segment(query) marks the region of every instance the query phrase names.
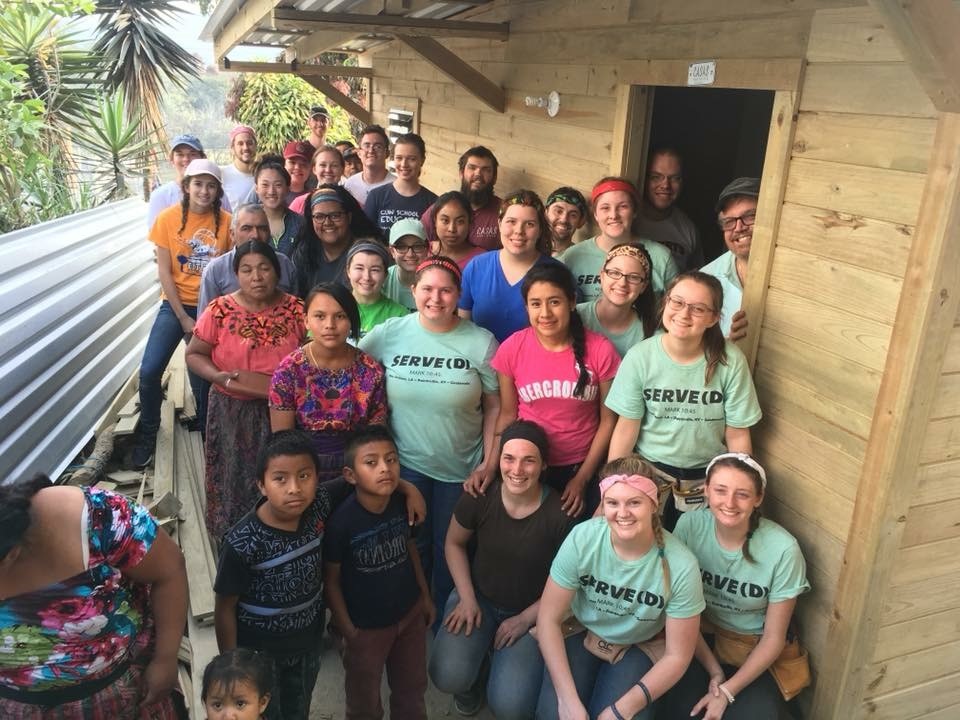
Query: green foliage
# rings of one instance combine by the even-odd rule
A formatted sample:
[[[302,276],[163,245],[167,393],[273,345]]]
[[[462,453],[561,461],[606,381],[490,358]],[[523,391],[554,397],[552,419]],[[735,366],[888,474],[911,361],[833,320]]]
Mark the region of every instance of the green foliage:
[[[291,74],[264,73],[260,74],[244,74],[237,80],[231,92],[238,100],[233,108],[227,106],[228,115],[237,121],[251,126],[257,131],[259,152],[280,152],[287,141],[306,137],[308,133],[306,120],[311,106],[320,104],[328,108],[331,114],[327,137],[331,143],[341,139],[353,139],[348,115],[318,91],[300,78]]]
[[[227,148],[229,144],[229,131],[236,123],[223,115],[224,99],[234,76],[227,74],[210,72],[193,81],[184,89],[173,88],[164,95],[162,107],[167,133],[172,136],[182,133],[193,133],[198,134],[209,157],[219,164],[225,164],[231,161]]]

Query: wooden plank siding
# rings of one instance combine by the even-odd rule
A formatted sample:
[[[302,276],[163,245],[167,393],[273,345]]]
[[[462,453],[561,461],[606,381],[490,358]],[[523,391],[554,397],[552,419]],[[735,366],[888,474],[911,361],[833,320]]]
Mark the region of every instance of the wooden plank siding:
[[[846,553],[866,477],[863,472],[878,411],[877,406],[916,232],[937,124],[935,111],[875,13],[862,3],[820,0],[686,0],[597,0],[586,13],[578,0],[516,0],[471,13],[476,20],[511,23],[509,42],[450,40],[443,43],[506,90],[506,113],[494,113],[396,43],[374,54],[373,113],[378,120],[399,103],[421,98],[420,130],[428,146],[423,183],[436,192],[459,186],[455,161],[465,149],[479,143],[494,149],[501,163],[497,187],[501,194],[523,184],[544,195],[561,184],[588,190],[620,152],[616,114],[624,86],[619,71],[630,61],[696,59],[806,59],[792,139],[775,216],[756,351],[755,380],[765,417],[754,433],[754,450],[768,468],[771,482],[763,513],[791,530],[803,548],[814,590],[798,602],[797,611],[816,677],[839,650],[828,642],[844,574],[850,570]],[[858,718],[933,717],[957,703],[950,669],[933,661],[960,647],[960,601],[949,598],[951,578],[960,577],[960,490],[960,329],[951,336],[915,479],[917,491],[902,524],[903,545],[891,571],[890,587],[859,684]],[[558,90],[562,104],[556,118],[524,104],[525,95],[539,96]],[[900,593],[919,578],[927,584],[922,592]],[[924,671],[903,661],[923,657]],[[800,702],[809,706],[814,694],[808,691]],[[936,695],[928,702],[921,689]],[[933,571],[935,557],[943,572]]]

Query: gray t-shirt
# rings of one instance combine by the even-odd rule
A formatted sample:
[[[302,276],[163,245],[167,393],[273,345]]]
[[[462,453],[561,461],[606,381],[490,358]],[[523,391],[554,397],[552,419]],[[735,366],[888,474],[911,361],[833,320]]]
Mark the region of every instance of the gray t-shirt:
[[[696,269],[703,265],[703,255],[697,228],[687,215],[680,208],[674,207],[668,217],[662,220],[652,220],[641,216],[637,218],[635,226],[637,233],[640,237],[658,242],[669,249],[680,272]]]

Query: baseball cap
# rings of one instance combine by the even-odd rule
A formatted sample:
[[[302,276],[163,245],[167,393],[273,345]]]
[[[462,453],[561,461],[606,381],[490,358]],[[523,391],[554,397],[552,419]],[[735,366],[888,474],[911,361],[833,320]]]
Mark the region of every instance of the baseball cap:
[[[723,208],[727,199],[737,196],[759,197],[760,183],[759,178],[747,177],[741,177],[732,181],[721,190],[715,209],[719,213]]]
[[[202,144],[198,137],[190,134],[181,134],[174,137],[171,144],[171,151],[182,145],[185,145],[199,152],[203,153],[204,151]]]
[[[389,245],[395,245],[397,241],[406,236],[414,236],[425,242],[427,238],[425,229],[421,221],[414,218],[404,218],[395,222],[391,227],[389,235]]]
[[[184,177],[189,177],[207,174],[215,177],[218,181],[222,183],[222,175],[219,166],[211,160],[203,158],[199,158],[191,161],[184,172]]]
[[[320,115],[330,118],[330,114],[324,106],[318,105],[310,108],[310,118]]]
[[[314,152],[314,148],[308,141],[290,141],[284,146],[283,157],[286,159],[297,157],[301,158],[308,162],[312,159]]]

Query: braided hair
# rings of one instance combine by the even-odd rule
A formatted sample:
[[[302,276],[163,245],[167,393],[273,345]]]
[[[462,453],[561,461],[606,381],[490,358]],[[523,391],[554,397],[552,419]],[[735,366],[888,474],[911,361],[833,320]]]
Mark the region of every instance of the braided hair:
[[[727,467],[739,471],[750,479],[758,496],[763,497],[763,479],[757,470],[736,457],[730,456],[717,459],[711,462],[706,477],[706,482],[708,486],[717,468]],[[762,515],[759,506],[754,508],[750,516],[747,533],[742,548],[742,554],[745,560],[752,563],[756,562],[749,550],[749,543],[760,524]]]
[[[526,304],[530,288],[537,283],[546,283],[560,289],[571,303],[571,311],[569,321],[569,332],[575,359],[579,373],[573,396],[582,399],[590,379],[590,375],[586,361],[586,331],[580,316],[576,311],[576,285],[572,274],[566,266],[558,262],[548,262],[535,265],[528,271],[521,286],[522,296]]]
[[[187,221],[190,200],[188,192],[189,184],[193,176],[183,177],[181,184],[182,195],[180,204],[181,206],[181,225],[178,230],[178,234],[182,233],[185,228]],[[217,194],[212,205],[212,211],[214,215],[214,235],[219,235],[221,216],[220,212],[222,200],[224,196],[223,184],[218,181],[218,189]]]
[[[51,481],[46,475],[38,473],[29,480],[0,486],[0,560],[5,559],[13,549],[22,542],[23,538],[31,524],[31,505],[33,497],[43,488],[51,486]]]

